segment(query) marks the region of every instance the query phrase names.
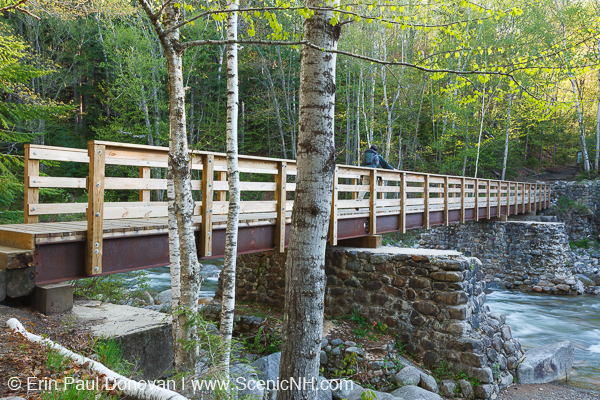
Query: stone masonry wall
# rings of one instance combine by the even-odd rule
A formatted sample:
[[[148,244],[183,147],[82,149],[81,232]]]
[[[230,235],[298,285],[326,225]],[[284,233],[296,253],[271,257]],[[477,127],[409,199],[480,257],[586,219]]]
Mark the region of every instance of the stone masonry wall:
[[[564,212],[557,216],[561,222],[565,222],[570,240],[580,240],[584,238],[600,231],[600,180],[594,181],[573,182],[559,181],[553,184],[551,198],[551,205],[556,205],[559,199],[564,196],[585,206],[583,209],[578,207],[568,212]],[[557,211],[552,209],[546,211],[551,213]]]
[[[428,248],[457,250],[478,258],[482,261],[485,281],[489,284],[524,290],[568,294],[583,294],[583,286],[577,277],[573,275],[569,266],[572,262],[569,244],[564,224],[532,221],[480,221],[445,227],[433,228],[421,234],[420,246]]]
[[[385,323],[393,333],[397,334],[409,353],[429,367],[433,367],[444,360],[456,371],[461,370],[469,376],[479,380],[489,393],[512,382],[516,367],[523,357],[520,344],[512,335],[510,326],[505,324],[506,319],[503,314],[491,314],[485,303],[485,284],[481,262],[475,258],[466,258],[455,252],[398,248],[360,249],[329,247],[326,253],[326,265],[327,285],[325,299],[325,314],[339,318],[357,308],[368,321]],[[238,256],[236,295],[239,300],[260,302],[275,307],[283,307],[285,254],[267,252]]]

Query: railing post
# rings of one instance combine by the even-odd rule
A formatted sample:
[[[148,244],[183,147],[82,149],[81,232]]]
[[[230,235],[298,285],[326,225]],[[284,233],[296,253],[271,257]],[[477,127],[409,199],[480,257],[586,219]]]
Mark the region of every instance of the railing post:
[[[277,216],[275,236],[275,246],[277,251],[281,253],[285,251],[286,216],[286,206],[287,196],[286,192],[287,170],[287,162],[278,162],[278,173],[276,177],[276,186],[275,199],[277,203]]]
[[[491,180],[487,180],[487,184],[486,195],[487,198],[486,203],[486,219],[491,219]]]
[[[502,188],[501,190],[502,182],[503,181],[499,180],[497,182],[497,189],[496,193],[497,203],[497,210],[496,217],[498,217],[498,219],[501,215],[501,196]]]
[[[213,185],[214,177],[214,155],[210,154],[203,157],[202,188],[202,217],[200,241],[200,253],[201,257],[206,257],[211,256],[212,246],[212,226],[213,204],[213,199],[214,189]]]
[[[448,176],[445,176],[444,179],[444,224],[445,226],[449,226],[449,186],[449,180]]]
[[[352,179],[352,185],[356,186],[357,185],[360,183],[361,183],[359,179]],[[352,199],[355,200],[358,198],[358,193],[360,192],[353,191],[352,194]]]
[[[377,233],[376,230],[376,217],[377,183],[377,169],[371,170],[370,189],[370,209],[369,234],[373,235]]]
[[[466,206],[465,198],[466,192],[465,193],[466,185],[466,181],[464,177],[462,177],[461,184],[461,213],[460,219],[463,224],[466,222],[465,214]]]
[[[105,146],[96,144],[94,141],[89,141],[88,146],[89,163],[88,190],[87,225],[86,268],[86,273],[90,275],[102,274],[103,238],[103,220],[104,198],[105,158]]]
[[[332,204],[330,221],[329,232],[329,239],[330,245],[334,246],[337,245],[338,219],[338,170],[336,165],[333,176]]]
[[[150,202],[150,190],[140,190],[139,193],[139,201],[144,203],[145,204],[149,204]],[[149,167],[145,167],[141,166],[139,169],[139,177],[143,179],[150,179],[151,177],[151,168]]]
[[[475,182],[474,188],[475,206],[474,213],[475,221],[479,221],[479,181],[476,177]]]
[[[527,195],[528,199],[527,204],[528,205],[527,207],[528,213],[531,213],[531,202],[532,198],[531,193],[531,184],[527,184]]]
[[[39,160],[34,160],[30,159],[30,144],[25,144],[24,164],[25,168],[24,173],[24,223],[38,223],[38,215],[30,215],[30,206],[34,206],[39,203],[39,188],[30,188],[30,177],[35,177],[39,176]]]
[[[406,184],[406,173],[402,172],[402,178],[400,188],[400,193],[401,203],[400,208],[399,225],[399,229],[403,234],[406,233],[406,201],[407,197],[406,190],[407,185]]]
[[[228,193],[225,191],[217,191],[217,201],[226,201],[227,199],[226,194]],[[227,173],[224,171],[218,171],[217,173],[218,179],[218,181],[227,181],[227,177],[226,179]]]
[[[430,188],[429,187],[430,182],[429,179],[429,174],[427,174],[423,177],[425,178],[424,183],[424,227],[429,230],[430,224],[429,203]]]

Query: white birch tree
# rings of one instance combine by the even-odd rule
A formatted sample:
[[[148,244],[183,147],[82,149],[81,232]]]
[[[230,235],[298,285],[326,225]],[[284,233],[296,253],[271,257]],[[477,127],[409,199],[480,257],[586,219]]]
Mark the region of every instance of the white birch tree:
[[[227,21],[227,37],[232,43],[228,44],[226,52],[227,66],[227,120],[226,125],[227,147],[227,172],[229,192],[229,199],[224,264],[224,268],[222,273],[223,285],[220,332],[223,338],[225,346],[221,361],[223,370],[228,373],[229,369],[234,318],[235,296],[235,285],[240,197],[238,158],[238,104],[239,100],[238,65],[238,45],[234,42],[237,41],[238,15],[236,11],[238,7],[238,0],[231,0],[226,8],[230,11]]]

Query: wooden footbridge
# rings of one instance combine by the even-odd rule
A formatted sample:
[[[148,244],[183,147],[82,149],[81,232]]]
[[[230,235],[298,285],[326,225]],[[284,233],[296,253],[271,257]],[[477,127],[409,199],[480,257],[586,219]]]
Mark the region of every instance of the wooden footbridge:
[[[91,141],[87,150],[27,144],[25,152],[24,224],[0,225],[0,269],[31,268],[37,285],[91,276],[169,265],[166,189],[166,175],[168,148],[99,141]],[[381,233],[471,221],[540,210],[549,206],[550,185],[449,176],[338,165],[335,174],[329,240],[334,246],[338,241]],[[239,156],[242,196],[238,254],[277,249],[282,252],[287,244],[295,189],[296,163],[292,160]],[[222,257],[224,253],[227,210],[226,154],[190,150],[193,188],[195,199],[194,222],[198,252],[201,259]],[[40,191],[46,188],[68,188],[88,202],[40,203]],[[57,163],[73,163],[73,171],[87,163],[86,176],[76,177],[47,176]],[[39,222],[39,216],[54,215],[69,222]],[[133,201],[109,201],[132,197]]]

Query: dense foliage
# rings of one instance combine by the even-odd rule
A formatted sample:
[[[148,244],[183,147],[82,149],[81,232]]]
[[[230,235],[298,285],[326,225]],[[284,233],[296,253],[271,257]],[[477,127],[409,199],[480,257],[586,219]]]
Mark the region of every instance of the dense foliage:
[[[507,146],[506,179],[527,175],[543,166],[575,164],[583,133],[592,165],[597,157],[598,62],[600,51],[598,3],[570,0],[520,0],[508,2],[485,2],[480,5],[463,1],[362,4],[338,16],[343,26],[339,50],[361,56],[338,55],[335,133],[338,163],[358,164],[367,145],[375,143],[393,165],[403,169],[492,178],[502,177],[504,152]],[[31,1],[24,5],[25,12],[6,8],[0,21],[0,206],[5,211],[0,218],[14,220],[6,211],[21,209],[23,143],[32,142],[51,145],[84,148],[88,140],[97,139],[166,146],[168,138],[168,102],[166,69],[161,47],[146,16],[136,3],[100,2],[104,7],[88,3]],[[240,50],[240,153],[294,159],[298,127],[299,47],[243,44]],[[225,151],[226,94],[224,45],[206,45],[186,51],[184,72],[187,95],[188,136],[194,148],[215,151]],[[242,38],[259,37],[281,40],[299,40],[305,10],[245,13],[239,32]],[[185,38],[224,39],[224,18],[214,14],[211,18],[199,19],[181,29]],[[79,165],[45,163],[40,172],[63,176],[85,176]],[[85,201],[85,194],[56,190],[41,192],[41,201]],[[138,171],[122,168],[110,173],[135,177]],[[265,7],[251,0],[240,7]],[[12,3],[0,0],[0,10]],[[469,73],[486,70],[489,75]],[[387,61],[384,65],[371,59]]]

